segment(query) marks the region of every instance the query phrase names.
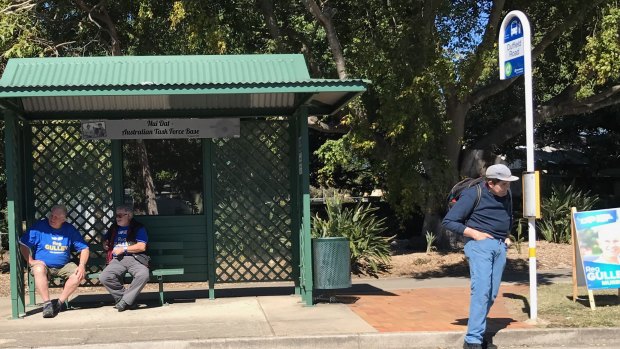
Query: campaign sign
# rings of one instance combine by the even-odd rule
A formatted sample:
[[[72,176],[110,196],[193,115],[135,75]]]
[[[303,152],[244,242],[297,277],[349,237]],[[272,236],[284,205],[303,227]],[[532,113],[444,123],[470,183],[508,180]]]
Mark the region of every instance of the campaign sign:
[[[580,255],[583,262],[583,270],[585,275],[586,285],[589,290],[600,289],[620,288],[620,231],[619,208],[592,211],[575,212],[573,218],[574,221]]]
[[[504,35],[504,56],[499,58],[503,61],[504,66],[505,78],[507,79],[524,74],[524,32],[522,23],[518,17],[514,16],[505,28]]]

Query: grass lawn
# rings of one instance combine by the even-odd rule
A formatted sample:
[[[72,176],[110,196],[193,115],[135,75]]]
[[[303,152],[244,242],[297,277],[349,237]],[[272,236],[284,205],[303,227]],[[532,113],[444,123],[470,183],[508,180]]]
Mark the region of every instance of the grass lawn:
[[[578,297],[576,302],[572,301],[573,287],[571,283],[559,283],[557,284],[538,286],[538,310],[539,326],[544,327],[620,327],[620,299],[618,296],[618,289],[600,290],[593,291],[596,305],[595,311],[590,309],[587,290],[585,286],[579,287],[577,292]],[[523,300],[513,299],[511,309],[521,313],[516,315],[520,317],[527,314],[522,313],[529,311],[529,304],[524,308]]]

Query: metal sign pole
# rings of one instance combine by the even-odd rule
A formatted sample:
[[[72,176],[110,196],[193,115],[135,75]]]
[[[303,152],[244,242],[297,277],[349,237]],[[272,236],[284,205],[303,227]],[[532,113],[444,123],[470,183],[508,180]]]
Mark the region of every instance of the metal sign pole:
[[[499,59],[500,79],[509,79],[524,74],[526,121],[526,133],[527,173],[534,173],[534,146],[532,68],[531,55],[531,33],[529,21],[524,13],[520,11],[512,11],[507,14],[502,23],[499,35]],[[529,259],[530,303],[530,320],[537,320],[537,285],[536,262],[536,240],[535,217],[528,216]],[[523,192],[523,196],[531,196],[537,194],[529,191]]]

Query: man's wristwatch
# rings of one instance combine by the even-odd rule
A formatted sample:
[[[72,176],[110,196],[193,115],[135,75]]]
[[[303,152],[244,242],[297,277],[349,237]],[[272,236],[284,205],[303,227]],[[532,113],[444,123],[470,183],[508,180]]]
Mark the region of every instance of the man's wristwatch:
[[[124,246],[124,253],[127,254],[127,246]]]

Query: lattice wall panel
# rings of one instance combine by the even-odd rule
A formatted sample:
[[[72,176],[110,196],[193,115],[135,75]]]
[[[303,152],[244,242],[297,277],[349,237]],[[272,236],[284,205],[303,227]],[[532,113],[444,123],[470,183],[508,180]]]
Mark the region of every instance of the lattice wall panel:
[[[292,280],[292,249],[290,223],[289,145],[287,123],[262,120],[243,120],[241,126],[241,138],[215,140],[215,175],[214,183],[215,199],[215,218],[216,282],[277,281]]]
[[[109,225],[113,215],[111,144],[108,140],[83,140],[80,135],[80,124],[75,122],[62,123],[56,122],[32,123],[32,143],[34,202],[36,212],[35,217],[38,219],[48,214],[52,206],[59,203],[68,206],[68,222],[72,223],[83,235],[89,245],[101,244],[106,229]],[[91,260],[103,256],[91,255]]]

